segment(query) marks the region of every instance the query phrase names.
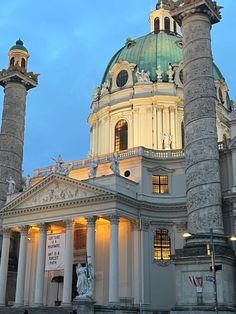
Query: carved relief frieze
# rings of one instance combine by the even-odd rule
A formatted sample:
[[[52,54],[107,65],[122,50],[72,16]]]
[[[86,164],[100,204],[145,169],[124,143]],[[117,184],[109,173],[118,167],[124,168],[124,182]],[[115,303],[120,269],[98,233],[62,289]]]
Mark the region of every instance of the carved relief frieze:
[[[197,78],[195,77],[210,75],[212,74],[212,65],[210,64],[208,59],[201,59],[201,65],[200,62],[197,58],[196,60],[192,60],[191,63],[188,64],[188,71],[185,72],[185,77],[187,82],[188,81]]]
[[[212,208],[206,209],[199,211],[191,213],[188,218],[188,230],[192,233],[194,234],[198,232],[198,231],[202,231],[209,232],[210,228],[214,227],[215,228],[219,228],[219,229],[223,228],[222,219],[222,215],[217,206],[215,209],[213,206]]]
[[[192,143],[185,147],[186,164],[186,168],[192,166],[196,163],[207,160],[218,160],[219,156],[219,153],[216,138],[214,142],[211,138],[209,139],[210,138],[201,140]]]
[[[220,182],[220,175],[218,165],[218,161],[216,160],[206,160],[198,165],[197,167],[191,167],[186,170],[186,186],[190,189],[196,185],[202,184],[206,184],[212,182]]]
[[[204,99],[200,100],[201,99],[196,99],[185,105],[185,125],[194,120],[203,118],[207,117],[208,118],[215,118],[215,100],[213,97],[210,101],[208,98],[207,102],[204,102]]]
[[[88,189],[70,184],[66,183],[67,182],[54,181],[48,186],[44,189],[39,191],[30,198],[21,204],[18,208],[23,208],[31,206],[35,206],[39,205],[48,204],[70,200],[89,197],[98,194],[98,193],[91,191]]]
[[[207,102],[210,101],[210,98],[216,99],[216,95],[215,91],[214,80],[208,77],[201,77],[201,78],[190,82],[189,84],[185,85],[185,91],[184,89],[185,95],[185,104],[187,104],[197,99],[202,105],[203,106],[206,104],[206,99],[202,98],[204,97],[208,98]]]
[[[215,119],[213,118],[208,118],[206,124],[206,119],[198,120],[194,121],[186,126],[185,131],[185,142],[187,146],[189,142],[190,143],[195,140],[206,138],[215,137],[216,131]]]
[[[211,183],[209,184],[203,184],[199,186],[197,186],[188,191],[187,196],[187,204],[188,212],[190,213],[196,210],[204,208],[207,210],[207,206],[212,206],[221,205],[221,196],[220,183]]]

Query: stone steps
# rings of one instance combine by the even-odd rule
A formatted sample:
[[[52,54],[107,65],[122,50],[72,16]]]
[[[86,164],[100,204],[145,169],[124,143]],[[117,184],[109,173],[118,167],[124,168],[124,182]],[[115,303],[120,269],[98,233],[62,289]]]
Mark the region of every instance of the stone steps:
[[[33,308],[29,308],[24,307],[20,308],[8,307],[1,308],[0,306],[0,314],[23,314],[26,309],[28,310],[28,314],[70,314],[72,311],[72,307],[68,308],[56,307]],[[119,310],[113,308],[113,309],[109,307],[105,307],[95,306],[95,310],[94,313],[96,314],[100,313],[101,314],[110,314],[117,313],[121,314],[122,313],[126,314],[130,313],[140,313],[138,309],[126,308],[119,308]],[[152,314],[169,314],[169,312],[161,312],[153,311],[149,310],[151,311],[146,311],[143,313]],[[83,314],[81,313],[76,313],[79,314]]]
[[[24,314],[24,312],[26,309],[28,310],[28,314],[58,314],[70,314],[70,313],[72,310],[72,308],[64,308],[58,307],[46,308],[26,308],[24,307],[20,308],[8,307],[3,307],[5,308],[0,308],[0,314]]]

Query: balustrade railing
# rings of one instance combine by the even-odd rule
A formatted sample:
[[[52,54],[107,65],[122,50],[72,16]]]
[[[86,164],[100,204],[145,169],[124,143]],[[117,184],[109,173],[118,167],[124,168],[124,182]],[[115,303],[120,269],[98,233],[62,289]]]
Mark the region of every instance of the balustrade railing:
[[[184,158],[184,149],[170,150],[155,150],[142,147],[136,147],[127,150],[115,153],[119,161],[121,160],[133,157],[143,157],[160,160],[168,160]],[[92,161],[96,160],[98,164],[101,164],[111,162],[112,157],[114,153],[110,153],[96,157],[89,157],[85,159],[62,164],[65,167],[72,166],[72,170],[73,169],[81,168],[90,166]],[[43,176],[47,175],[52,172],[53,172],[54,166],[43,168],[34,170],[34,176]],[[227,142],[218,142],[218,150],[223,150],[227,148]]]

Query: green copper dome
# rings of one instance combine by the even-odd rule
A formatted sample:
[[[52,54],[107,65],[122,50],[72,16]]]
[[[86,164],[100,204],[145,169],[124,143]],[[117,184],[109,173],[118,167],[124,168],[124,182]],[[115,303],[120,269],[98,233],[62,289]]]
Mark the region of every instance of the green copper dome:
[[[112,58],[107,67],[103,77],[102,83],[106,81],[111,79],[109,72],[115,64],[121,61],[127,61],[136,64],[138,69],[150,72],[150,78],[152,82],[156,82],[157,80],[156,70],[159,65],[161,66],[161,70],[164,71],[163,76],[163,80],[167,82],[167,77],[166,73],[168,69],[169,64],[179,64],[183,60],[182,51],[182,37],[178,35],[174,34],[170,34],[165,32],[161,32],[157,34],[151,33],[147,35],[141,37],[135,40],[127,39],[126,45],[117,52]],[[213,70],[213,75],[216,80],[222,79],[223,77],[216,65]]]
[[[28,53],[28,50],[24,47],[23,42],[23,40],[22,42],[19,38],[19,40],[17,40],[15,45],[10,48],[10,51],[15,50],[22,50]]]

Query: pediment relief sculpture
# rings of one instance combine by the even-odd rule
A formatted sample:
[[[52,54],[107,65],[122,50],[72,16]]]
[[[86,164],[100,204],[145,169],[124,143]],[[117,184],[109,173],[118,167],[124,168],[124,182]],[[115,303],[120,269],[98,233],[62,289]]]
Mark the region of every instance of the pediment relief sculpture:
[[[3,212],[16,208],[20,209],[38,206],[61,202],[99,196],[102,195],[107,195],[111,193],[105,189],[104,190],[86,183],[69,178],[67,178],[57,175],[51,175],[22,194],[11,202],[6,205],[2,210]]]

